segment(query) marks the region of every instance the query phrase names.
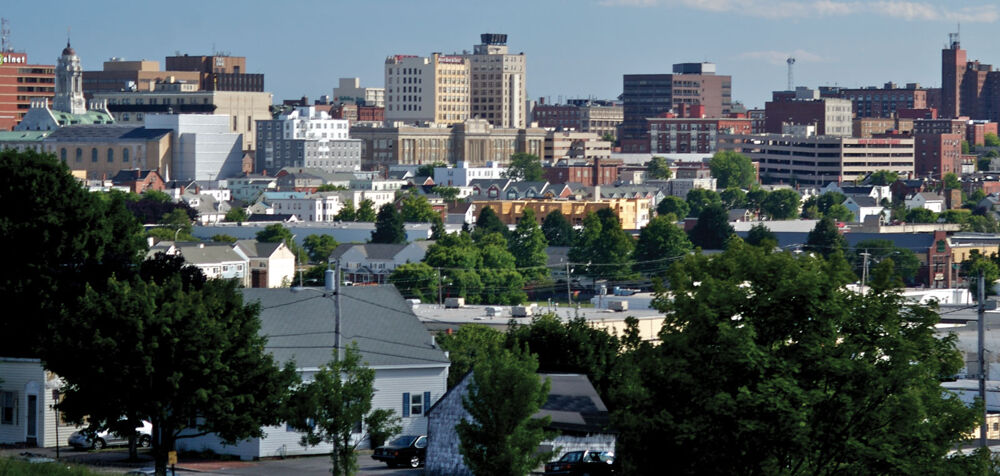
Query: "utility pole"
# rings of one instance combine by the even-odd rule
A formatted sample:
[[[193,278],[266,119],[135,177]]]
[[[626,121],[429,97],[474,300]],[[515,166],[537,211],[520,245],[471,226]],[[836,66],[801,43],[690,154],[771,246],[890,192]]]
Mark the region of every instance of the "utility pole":
[[[339,264],[340,260],[336,259],[334,262],[334,274],[333,293],[335,308],[335,340],[336,360],[339,361],[341,360],[341,303],[340,295],[341,291],[341,272]]]
[[[570,265],[567,261],[566,266],[566,272],[567,294],[567,304],[568,306],[572,303],[571,286]]]
[[[867,280],[868,270],[868,261],[870,254],[866,248],[865,251],[861,254],[863,257],[863,266],[861,282],[861,290],[862,294],[866,294],[864,287]]]
[[[436,268],[437,273],[438,287],[439,303],[438,301],[439,306],[443,304],[443,286],[441,274],[441,268]]]
[[[980,427],[980,438],[979,445],[982,447],[988,447],[988,442],[987,436],[988,424],[985,417],[988,415],[987,406],[986,384],[987,372],[987,365],[985,357],[985,326],[984,322],[985,306],[985,282],[984,271],[980,270],[978,276],[978,317],[978,346],[977,351],[980,370],[979,375],[979,392],[980,398],[983,404],[983,418]]]

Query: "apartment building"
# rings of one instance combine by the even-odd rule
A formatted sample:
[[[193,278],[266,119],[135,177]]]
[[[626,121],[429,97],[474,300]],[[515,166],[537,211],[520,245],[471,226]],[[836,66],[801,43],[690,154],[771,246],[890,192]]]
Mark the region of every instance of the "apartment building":
[[[362,87],[360,83],[360,78],[354,77],[352,78],[339,78],[338,86],[333,89],[333,103],[337,105],[341,105],[345,104],[383,108],[385,105],[385,88],[366,87]]]
[[[619,129],[624,119],[623,107],[610,101],[584,100],[570,100],[565,104],[537,104],[532,111],[532,122],[537,122],[539,127],[558,129],[570,129],[582,132],[592,132],[601,137],[608,136],[617,138]]]
[[[435,53],[428,57],[421,57],[408,55],[396,55],[388,57],[385,61],[385,121],[390,122],[454,124],[465,120],[469,117],[470,91],[470,75],[469,60],[457,55],[443,55]]]
[[[257,121],[258,148],[256,154],[256,171],[275,170],[286,167],[308,167],[321,169],[328,172],[347,171],[358,171],[361,167],[361,140],[349,138],[350,126],[348,120],[332,118],[328,113],[313,106],[298,107],[274,120]]]
[[[527,127],[526,59],[524,53],[510,54],[506,34],[485,33],[481,36],[481,44],[475,45],[472,54],[461,55],[468,60],[471,74],[470,117],[484,119],[494,127],[519,129]]]

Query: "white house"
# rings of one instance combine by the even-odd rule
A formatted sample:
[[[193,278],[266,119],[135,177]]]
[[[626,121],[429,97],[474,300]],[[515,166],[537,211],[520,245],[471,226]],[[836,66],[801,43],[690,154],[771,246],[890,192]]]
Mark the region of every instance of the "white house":
[[[607,408],[586,376],[579,374],[539,374],[539,378],[549,380],[551,385],[547,401],[533,417],[538,418],[548,416],[552,418],[546,429],[555,432],[557,436],[543,441],[539,446],[540,451],[556,451],[560,454],[571,451],[582,450],[614,451],[616,436],[608,427],[609,416]],[[455,426],[463,419],[470,420],[474,419],[463,406],[463,398],[468,392],[467,388],[474,375],[471,371],[461,382],[447,392],[429,411],[428,441],[425,474],[436,476],[471,476],[472,472],[464,465],[463,458],[459,451],[460,442]]]
[[[425,434],[427,430],[426,410],[446,392],[449,360],[397,290],[391,286],[342,287],[340,297],[340,310],[343,344],[356,343],[365,363],[375,371],[373,408],[391,409],[401,418],[402,434]],[[296,292],[291,289],[243,289],[244,302],[258,302],[261,307],[261,334],[268,337],[268,349],[280,365],[293,359],[303,381],[311,380],[319,368],[332,360],[336,339],[334,332],[336,307],[331,293],[321,288],[309,288]],[[332,448],[326,443],[313,447],[303,447],[300,443],[302,434],[284,425],[264,428],[265,437],[246,440],[233,445],[225,445],[214,435],[178,440],[177,449],[181,451],[197,451],[210,450],[220,454],[236,455],[245,460],[259,458],[312,454],[328,454]],[[356,436],[361,442],[361,448],[370,446],[360,431]]]
[[[944,211],[945,207],[945,198],[937,194],[926,192],[921,192],[907,196],[904,201],[907,209],[922,208],[929,210],[935,213],[940,213]]]
[[[338,192],[320,192],[312,194],[293,196],[286,198],[264,198],[272,206],[275,214],[294,214],[298,220],[309,222],[335,222],[335,216],[344,205]],[[275,194],[267,192],[266,197]]]
[[[853,195],[848,197],[842,204],[854,214],[856,222],[863,223],[868,216],[880,216],[886,209],[878,203],[875,198],[865,195]]]
[[[243,177],[231,178],[227,180],[227,185],[233,198],[245,202],[253,202],[266,191],[275,191],[277,187],[277,180],[275,177],[259,175],[248,175]]]
[[[187,264],[197,267],[210,279],[218,278],[227,279],[235,279],[245,286],[249,286],[249,259],[239,247],[232,247],[227,243],[178,242],[173,244],[173,252],[182,256]]]
[[[358,244],[342,243],[330,254],[330,264],[339,259],[342,272],[347,279],[357,283],[385,283],[389,275],[400,265],[419,262],[424,259],[427,249],[434,242],[428,241],[416,241],[411,243],[399,244],[378,244],[374,243]]]
[[[464,161],[459,161],[456,167],[435,167],[433,179],[436,184],[444,186],[459,187],[469,186],[472,180],[483,179],[493,180],[494,179],[500,179],[502,174],[506,169],[500,168],[495,162],[488,162],[487,167],[466,167]]]
[[[347,200],[351,200],[355,209],[357,209],[363,200],[371,200],[373,204],[373,209],[377,212],[383,205],[394,202],[395,196],[395,191],[389,190],[345,190],[347,191],[323,192],[324,193],[337,194],[340,198],[341,204],[346,204]]]
[[[61,418],[53,406],[60,398],[60,389],[63,384],[63,380],[51,372],[44,370],[40,359],[0,357],[0,437],[0,444],[15,444],[19,443],[47,448],[66,444],[67,437],[79,427],[62,423]]]
[[[834,191],[846,195],[865,195],[871,197],[880,203],[884,198],[892,203],[892,194],[890,186],[864,185],[856,186],[839,184],[832,182],[821,189],[821,194],[827,192]]]
[[[233,246],[239,248],[243,254],[247,256],[249,260],[250,277],[249,278],[250,286],[256,288],[275,288],[290,285],[294,279],[295,269],[295,255],[283,242],[275,243],[262,243],[255,240],[238,240]]]

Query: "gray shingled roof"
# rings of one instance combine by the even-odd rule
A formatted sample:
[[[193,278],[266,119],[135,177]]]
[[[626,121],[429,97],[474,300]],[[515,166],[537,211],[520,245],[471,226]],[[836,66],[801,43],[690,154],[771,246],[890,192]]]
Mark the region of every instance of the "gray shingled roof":
[[[874,198],[869,196],[863,195],[847,195],[847,199],[848,198],[852,199],[855,203],[861,207],[875,207],[879,205]]]
[[[176,243],[179,252],[186,262],[193,264],[207,264],[238,261],[243,261],[243,258],[226,243]]]
[[[372,367],[387,366],[444,366],[450,363],[441,349],[433,346],[431,336],[393,285],[381,286],[343,287],[341,297],[341,311],[342,343],[345,347],[352,342],[356,342],[364,360]],[[267,348],[281,364],[293,359],[298,368],[316,368],[330,362],[335,343],[334,300],[319,288],[311,288],[298,292],[285,288],[256,288],[242,290],[245,302],[260,302],[261,334],[269,337]]]
[[[349,249],[356,248],[365,256],[370,259],[387,260],[393,259],[398,253],[409,245],[408,243],[400,244],[379,244],[375,243],[359,244],[344,243],[335,248],[331,254],[330,258],[341,258]]]
[[[255,239],[248,239],[246,240],[237,240],[236,244],[251,258],[265,258],[271,256],[282,243],[277,243],[259,242]]]

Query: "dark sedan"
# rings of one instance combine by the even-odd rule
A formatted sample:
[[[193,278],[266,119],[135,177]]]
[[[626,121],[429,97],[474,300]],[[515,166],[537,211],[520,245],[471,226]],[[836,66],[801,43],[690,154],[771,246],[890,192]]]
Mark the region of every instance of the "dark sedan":
[[[373,459],[384,462],[390,467],[394,467],[398,465],[403,465],[415,468],[423,464],[426,457],[427,437],[423,435],[406,435],[397,438],[388,444],[376,448],[372,456]]]
[[[572,451],[566,453],[557,461],[545,464],[545,475],[586,475],[593,476],[610,475],[614,474],[614,455],[609,452],[587,451]]]

